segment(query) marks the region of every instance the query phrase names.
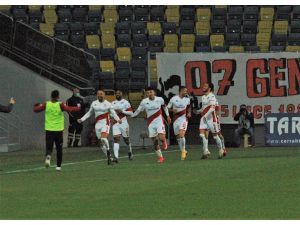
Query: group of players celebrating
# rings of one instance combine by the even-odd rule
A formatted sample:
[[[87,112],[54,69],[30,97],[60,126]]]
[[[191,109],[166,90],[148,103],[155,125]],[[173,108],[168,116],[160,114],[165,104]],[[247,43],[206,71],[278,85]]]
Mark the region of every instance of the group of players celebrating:
[[[128,145],[128,154],[129,160],[133,159],[132,149],[129,137],[129,125],[127,120],[127,116],[134,118],[140,113],[146,111],[149,137],[153,142],[154,149],[158,157],[158,163],[164,163],[164,158],[160,146],[160,142],[163,150],[167,150],[168,146],[166,138],[166,130],[162,110],[167,118],[167,123],[170,124],[172,122],[168,111],[173,111],[173,127],[181,153],[181,160],[185,160],[187,156],[186,143],[185,135],[188,125],[188,120],[191,116],[191,108],[186,86],[179,87],[179,95],[172,97],[167,106],[162,98],[157,96],[153,87],[146,88],[146,98],[142,100],[138,108],[134,112],[129,102],[123,98],[123,93],[119,90],[116,91],[116,100],[111,103],[105,99],[105,93],[102,89],[97,91],[97,100],[93,101],[88,112],[82,118],[78,119],[78,123],[82,123],[94,114],[95,118],[95,129],[97,137],[101,142],[101,149],[107,157],[107,161],[108,165],[118,162],[119,152],[119,143],[122,135],[124,142]],[[217,145],[219,152],[219,159],[227,155],[224,143],[224,139],[221,133],[219,113],[220,113],[220,107],[214,94],[213,95],[214,87],[212,83],[206,83],[203,87],[202,106],[200,110],[194,110],[194,113],[201,115],[199,131],[203,146],[203,152],[202,159],[207,159],[210,154],[208,147],[208,132],[211,132]],[[114,144],[113,148],[114,158],[111,153],[108,139],[110,128],[110,115],[112,117]]]

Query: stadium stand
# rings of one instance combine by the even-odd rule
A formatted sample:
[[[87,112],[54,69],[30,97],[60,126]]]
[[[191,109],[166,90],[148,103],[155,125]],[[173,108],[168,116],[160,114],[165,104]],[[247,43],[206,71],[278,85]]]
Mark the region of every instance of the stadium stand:
[[[94,55],[99,62],[109,61],[110,68],[119,68],[110,70],[113,79],[125,75],[124,71],[116,65],[121,61],[127,61],[130,69],[126,68],[126,78],[129,72],[129,78],[138,77],[147,80],[149,75],[153,82],[157,77],[151,68],[155,68],[149,63],[150,72],[148,69],[148,53],[167,52],[224,52],[228,51],[232,53],[245,52],[290,51],[298,51],[300,44],[300,6],[290,6],[286,5],[276,6],[180,6],[173,5],[165,6],[115,6],[104,6],[94,5],[70,6],[66,5],[54,6],[48,5],[40,6],[36,5],[22,6],[0,6],[0,11],[19,21],[30,24],[33,28],[38,29],[45,34],[67,42]],[[103,77],[103,72],[108,72],[104,68],[98,77]],[[142,72],[138,68],[142,65],[146,66]]]

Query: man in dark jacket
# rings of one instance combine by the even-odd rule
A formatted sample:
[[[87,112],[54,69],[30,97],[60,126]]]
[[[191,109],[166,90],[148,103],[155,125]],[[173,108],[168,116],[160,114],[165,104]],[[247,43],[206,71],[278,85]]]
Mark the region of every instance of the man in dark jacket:
[[[12,111],[13,107],[16,102],[14,98],[11,98],[8,106],[0,105],[0,112],[6,113],[10,113]]]
[[[80,97],[80,93],[79,89],[75,88],[74,90],[73,88],[73,96],[66,101],[67,105],[70,106],[74,107],[75,106],[80,105],[80,111],[74,112],[70,112],[69,115],[69,126],[68,133],[69,131],[68,138],[68,147],[71,147],[73,143],[73,147],[77,147],[81,137],[81,133],[83,128],[83,125],[78,123],[77,120],[81,118],[85,115],[85,111],[86,111],[84,102],[82,98]],[[74,138],[74,132],[75,134],[75,141]]]
[[[245,134],[249,134],[251,137],[251,145],[253,146],[255,145],[254,130],[254,120],[253,113],[249,112],[248,111],[245,104],[242,104],[240,107],[240,111],[235,115],[234,120],[237,121],[238,121],[238,127],[235,131],[234,136],[234,141],[236,146],[240,146],[240,137]]]

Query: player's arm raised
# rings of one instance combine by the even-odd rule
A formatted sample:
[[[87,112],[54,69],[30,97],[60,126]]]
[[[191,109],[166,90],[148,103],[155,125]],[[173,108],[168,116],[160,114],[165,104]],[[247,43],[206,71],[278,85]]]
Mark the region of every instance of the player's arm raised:
[[[71,112],[79,111],[80,109],[80,104],[77,105],[79,106],[71,107],[73,106],[69,106],[65,103],[61,103],[61,109],[62,111]]]
[[[34,105],[33,111],[36,113],[38,113],[44,111],[46,107],[46,104],[44,103],[38,103]]]

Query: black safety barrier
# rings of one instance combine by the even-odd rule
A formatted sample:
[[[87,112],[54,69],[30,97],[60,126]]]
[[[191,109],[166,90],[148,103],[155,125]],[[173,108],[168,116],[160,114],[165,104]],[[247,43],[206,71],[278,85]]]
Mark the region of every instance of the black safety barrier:
[[[0,43],[3,47],[10,48],[11,46],[12,39],[13,35],[13,19],[10,17],[0,12]]]

